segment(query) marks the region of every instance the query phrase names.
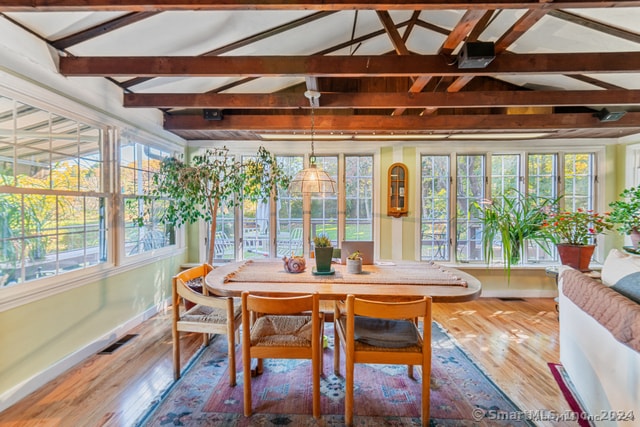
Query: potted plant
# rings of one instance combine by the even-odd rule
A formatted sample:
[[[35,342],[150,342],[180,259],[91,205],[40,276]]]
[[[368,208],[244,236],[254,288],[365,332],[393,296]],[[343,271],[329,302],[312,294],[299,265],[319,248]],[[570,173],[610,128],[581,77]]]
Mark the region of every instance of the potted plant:
[[[626,235],[630,236],[632,244],[632,248],[635,252],[639,249],[640,239],[640,186],[627,188],[619,195],[619,199],[609,204],[612,209],[609,217],[610,221],[618,226],[616,230]]]
[[[504,265],[509,278],[510,276],[510,267],[520,261],[526,240],[538,243],[546,252],[551,253],[546,237],[542,231],[542,227],[547,215],[558,199],[541,198],[531,194],[525,194],[515,189],[510,189],[491,200],[487,200],[480,204],[476,203],[475,207],[480,212],[478,216],[483,226],[482,243],[485,260],[489,265],[492,261],[494,256],[494,244],[500,243]]]
[[[347,272],[353,274],[358,274],[362,273],[362,259],[361,255],[359,251],[355,251],[348,256],[346,260]]]
[[[551,212],[543,225],[543,231],[557,248],[561,263],[586,272],[595,248],[595,237],[607,230],[611,230],[613,225],[605,215],[579,208],[575,211],[569,212]]]
[[[331,273],[331,264],[333,252],[332,242],[326,234],[319,234],[314,237],[314,251],[316,263],[316,273]]]
[[[202,154],[194,156],[188,164],[177,157],[163,160],[159,172],[153,176],[155,187],[149,196],[165,198],[172,201],[161,215],[161,222],[175,226],[192,223],[202,219],[209,223],[209,244],[207,262],[213,265],[215,251],[216,227],[217,214],[221,205],[231,207],[240,204],[243,200],[266,201],[273,195],[277,198],[277,190],[288,187],[290,178],[277,163],[275,157],[263,147],[259,148],[256,156],[241,162],[231,155],[226,147],[209,149]],[[138,219],[140,225],[144,224],[144,216]]]

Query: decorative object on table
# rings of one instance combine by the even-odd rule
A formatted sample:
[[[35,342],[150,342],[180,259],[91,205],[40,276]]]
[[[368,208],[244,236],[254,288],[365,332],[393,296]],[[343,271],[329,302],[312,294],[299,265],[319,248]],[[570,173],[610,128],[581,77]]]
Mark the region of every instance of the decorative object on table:
[[[609,204],[612,209],[610,216],[610,221],[618,226],[616,230],[626,235],[630,235],[633,249],[640,249],[640,186],[627,188],[619,195],[619,199]]]
[[[543,230],[548,237],[557,247],[561,263],[582,271],[587,271],[595,248],[595,237],[599,234],[612,229],[613,225],[605,215],[579,208],[572,212],[552,212],[544,223]]]
[[[278,164],[275,157],[263,147],[259,147],[257,154],[242,161],[238,161],[235,156],[231,155],[227,147],[208,149],[201,154],[196,155],[188,162],[173,157],[163,160],[157,173],[153,175],[153,186],[148,199],[158,197],[172,200],[167,209],[162,209],[161,223],[176,226],[203,220],[209,223],[208,250],[207,263],[213,266],[217,225],[216,220],[220,206],[232,207],[241,204],[243,200],[255,201],[266,200],[279,189],[286,189],[291,179]],[[150,222],[150,209],[156,205],[147,202],[148,209],[137,220],[138,226],[142,227]]]
[[[316,264],[315,272],[320,274],[324,273],[328,273],[332,272],[331,265],[333,253],[333,247],[331,241],[326,234],[320,234],[314,237],[314,248]]]
[[[306,267],[306,262],[304,258],[300,256],[296,256],[292,254],[290,258],[285,256],[281,259],[283,259],[284,267],[285,271],[289,273],[301,273],[305,271]]]
[[[478,218],[483,225],[482,242],[484,257],[488,265],[492,262],[496,245],[500,246],[507,277],[510,278],[510,270],[512,265],[519,263],[525,246],[525,241],[536,242],[546,253],[552,253],[547,237],[543,232],[543,223],[559,199],[542,198],[532,194],[525,194],[515,189],[509,189],[491,200],[486,200],[481,203],[475,203],[474,207],[478,213]]]
[[[362,273],[362,258],[359,251],[357,251],[350,254],[346,259],[347,273],[354,274],[358,274]]]

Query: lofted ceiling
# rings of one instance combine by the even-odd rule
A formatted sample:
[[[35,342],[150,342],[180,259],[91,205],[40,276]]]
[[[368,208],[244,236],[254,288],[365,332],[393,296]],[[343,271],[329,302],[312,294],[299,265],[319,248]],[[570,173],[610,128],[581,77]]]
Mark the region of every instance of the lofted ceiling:
[[[104,77],[122,88],[125,108],[157,108],[164,112],[166,129],[188,140],[267,140],[309,134],[312,120],[317,138],[375,139],[390,138],[444,139],[465,138],[611,138],[640,133],[640,0],[596,1],[589,0],[464,2],[406,1],[395,3],[354,1],[346,2],[259,0],[194,1],[100,0],[2,0],[0,16],[43,39],[60,54],[59,71],[70,78]],[[476,42],[493,42],[496,57],[485,66],[468,67],[458,54],[464,46],[478,46]],[[319,91],[320,98],[309,100],[304,94],[308,90]],[[614,114],[613,120],[603,120],[606,111]]]

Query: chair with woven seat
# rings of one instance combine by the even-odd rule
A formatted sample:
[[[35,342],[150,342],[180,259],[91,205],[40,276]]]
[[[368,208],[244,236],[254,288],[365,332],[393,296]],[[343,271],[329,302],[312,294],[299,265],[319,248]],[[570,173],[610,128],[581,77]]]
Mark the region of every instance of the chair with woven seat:
[[[244,415],[249,417],[252,413],[251,378],[251,358],[257,358],[256,375],[263,372],[263,358],[282,359],[310,359],[312,366],[312,385],[313,417],[320,418],[320,377],[322,370],[322,345],[324,316],[319,312],[319,297],[317,293],[291,297],[266,297],[253,295],[248,292],[243,292],[242,299],[243,330],[242,337],[242,353],[244,380]]]
[[[334,320],[335,347],[334,352],[334,372],[339,375],[341,345],[345,352],[346,383],[345,388],[345,425],[353,425],[354,391],[354,367],[355,363],[372,364],[407,364],[409,377],[413,378],[413,365],[422,367],[422,387],[421,406],[422,426],[429,425],[430,401],[431,348],[431,297],[425,297],[421,300],[406,302],[391,302],[364,300],[348,295],[345,303],[337,301],[335,305]],[[417,320],[423,317],[424,333],[420,332]]]
[[[203,294],[197,292],[189,287],[188,283],[199,278],[203,284],[205,276],[214,268],[207,263],[188,269],[173,277],[172,296],[173,311],[172,322],[174,374],[175,380],[179,379],[181,374],[180,351],[180,332],[195,332],[203,334],[203,345],[208,347],[210,334],[227,334],[229,370],[229,382],[231,386],[236,386],[236,365],[235,348],[242,319],[241,305],[238,300],[228,297],[218,297],[207,294],[206,286],[202,286]],[[195,304],[192,308],[183,311],[180,305],[180,297]]]

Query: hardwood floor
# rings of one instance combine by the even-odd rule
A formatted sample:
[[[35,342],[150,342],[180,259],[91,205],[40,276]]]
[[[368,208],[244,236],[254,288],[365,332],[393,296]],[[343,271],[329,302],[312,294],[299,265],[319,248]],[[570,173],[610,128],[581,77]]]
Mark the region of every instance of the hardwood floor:
[[[131,426],[157,396],[172,380],[170,315],[165,313],[154,317],[132,331],[137,336],[110,355],[96,355],[0,414],[0,427],[59,426]],[[558,323],[554,299],[503,300],[492,298],[482,298],[474,302],[449,304],[434,304],[434,319],[446,328],[485,371],[523,411],[538,411],[542,413],[562,413],[570,410],[548,368],[547,362],[559,362]],[[184,334],[183,361],[194,353],[202,341],[195,334]],[[575,422],[537,422],[538,426],[576,426]]]

